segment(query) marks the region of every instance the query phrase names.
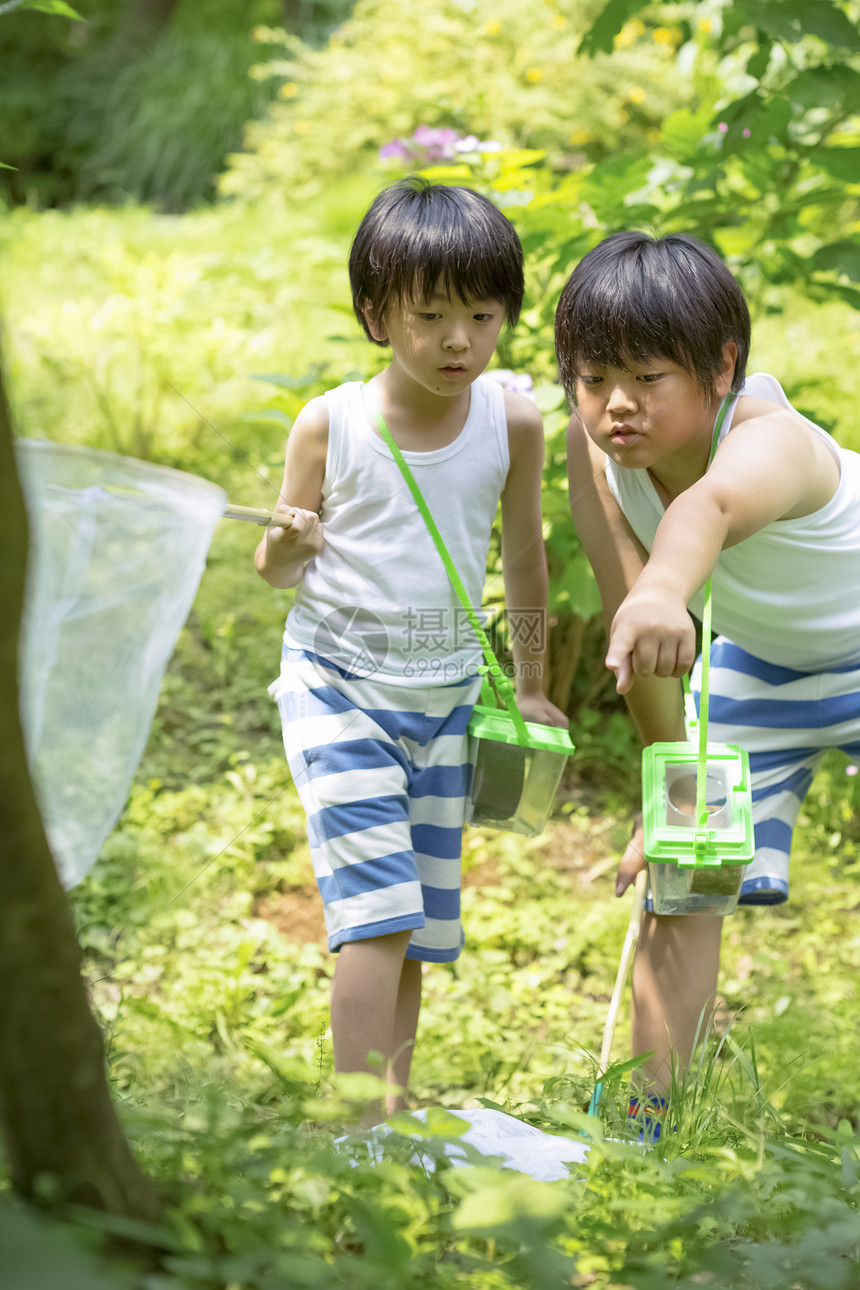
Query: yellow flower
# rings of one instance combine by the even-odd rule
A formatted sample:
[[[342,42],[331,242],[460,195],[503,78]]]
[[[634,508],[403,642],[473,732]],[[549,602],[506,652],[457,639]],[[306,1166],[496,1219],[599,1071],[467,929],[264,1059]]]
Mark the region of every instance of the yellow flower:
[[[640,87],[632,87],[628,94],[629,101],[635,104],[639,104],[645,101],[646,97],[646,92]]]
[[[711,31],[713,26],[711,18],[704,17],[699,19],[698,26],[701,31],[708,33]]]
[[[293,82],[286,82],[278,89],[279,96],[285,99],[290,99],[296,97],[298,93],[298,86]]]
[[[656,145],[661,141],[662,135],[661,130],[654,128],[647,131],[647,138],[650,143]]]
[[[485,25],[485,32],[489,35],[498,35],[501,29],[501,22],[497,19],[489,19]]]
[[[541,81],[543,77],[543,71],[539,68],[529,68],[526,72],[526,78],[528,82],[535,84]]]
[[[639,18],[626,22],[616,36],[614,42],[617,47],[625,47],[633,44],[644,33],[645,29],[644,25]]]
[[[577,129],[572,131],[569,137],[569,143],[574,146],[582,145],[587,143],[591,140],[592,136],[590,131],[586,129]]]
[[[655,43],[666,45],[672,45],[682,38],[682,34],[679,29],[673,28],[657,27],[652,31],[652,36]]]
[[[310,129],[310,125],[305,120],[297,120],[294,124],[294,129],[295,133],[302,135],[309,133]]]
[[[629,114],[622,108],[618,113],[617,118],[618,124],[622,125],[626,124],[629,119]]]
[[[553,15],[551,22],[551,26],[553,30],[563,30],[567,24],[567,20],[564,15],[557,13]]]

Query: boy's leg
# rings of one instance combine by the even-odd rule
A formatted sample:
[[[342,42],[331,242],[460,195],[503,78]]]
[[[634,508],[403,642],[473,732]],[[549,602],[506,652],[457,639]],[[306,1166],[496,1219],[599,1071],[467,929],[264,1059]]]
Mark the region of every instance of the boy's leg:
[[[410,762],[397,736],[403,726],[422,729],[425,721],[419,696],[364,678],[344,678],[322,660],[289,651],[288,664],[275,688],[284,727],[284,742],[293,777],[308,819],[308,834],[315,874],[323,898],[330,949],[339,951],[332,989],[331,1012],[335,1066],[338,1072],[370,1071],[385,1079],[388,1065],[408,1036],[410,1056],[417,1016],[414,966],[403,970],[411,934],[425,926],[422,889],[414,852],[407,794]],[[365,1108],[367,1123],[379,1122],[381,1106]],[[382,1067],[367,1064],[370,1051],[383,1055]],[[407,999],[415,1000],[405,1010],[409,1024],[400,1021]]]
[[[334,975],[331,1000],[331,1015],[335,1068],[338,1073],[370,1071],[383,1077],[395,1051],[395,1027],[405,955],[411,932],[406,931],[350,942],[341,947]],[[370,1052],[380,1053],[385,1060],[382,1066],[367,1062]]]
[[[389,1114],[406,1107],[405,1092],[408,1086],[409,1074],[414,1050],[421,999],[422,969],[420,961],[406,958],[402,968],[395,1013],[391,1060],[388,1073],[391,1091],[386,1099],[386,1109]]]
[[[653,1051],[653,1056],[643,1063],[642,1071],[646,1087],[662,1094],[671,1088],[672,1071],[680,1072],[687,1066],[697,1039],[705,1035],[712,1019],[717,980],[723,919],[708,915],[664,916],[644,913],[633,971],[632,1037],[634,1054]]]
[[[711,655],[709,741],[741,745],[749,752],[756,856],[744,875],[740,904],[776,904],[786,900],[788,892],[788,856],[795,819],[811,780],[823,745],[840,742],[825,731],[830,720],[841,734],[845,727],[844,706],[837,700],[831,716],[822,702],[822,678],[777,667],[758,660],[721,636],[713,642]],[[655,1050],[642,1072],[659,1093],[670,1086],[672,1069],[681,1073],[688,1065],[698,1033],[703,1037],[711,1020],[718,973],[722,919],[711,916],[644,916],[633,974],[633,1053]],[[691,675],[691,688],[699,701],[701,659]],[[837,695],[847,680],[834,673]],[[810,728],[810,712],[817,722]]]

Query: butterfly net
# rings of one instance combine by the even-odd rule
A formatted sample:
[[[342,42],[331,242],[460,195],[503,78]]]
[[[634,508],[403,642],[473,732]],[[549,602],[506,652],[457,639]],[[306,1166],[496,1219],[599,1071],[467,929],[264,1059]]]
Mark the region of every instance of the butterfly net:
[[[28,511],[30,546],[19,665],[21,714],[30,768],[50,845],[64,886],[73,887],[87,873],[123,809],[130,783],[145,746],[163,674],[197,591],[215,525],[227,505],[223,490],[190,474],[99,451],[24,439],[16,444],[17,462]]]

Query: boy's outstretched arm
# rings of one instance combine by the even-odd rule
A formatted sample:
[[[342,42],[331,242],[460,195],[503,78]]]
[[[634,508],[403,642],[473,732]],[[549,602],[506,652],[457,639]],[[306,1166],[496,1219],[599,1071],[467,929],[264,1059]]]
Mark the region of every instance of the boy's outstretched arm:
[[[646,565],[647,554],[628,525],[606,482],[606,458],[587,435],[575,411],[568,426],[567,451],[571,510],[575,526],[596,578],[601,597],[607,634],[616,612]],[[683,740],[685,736],[682,691],[677,681],[654,676],[639,680],[625,698],[643,743]],[[616,879],[616,895],[622,895],[644,864],[641,818],[637,817],[632,837],[623,854]]]
[[[791,411],[770,411],[740,420],[720,446],[707,473],[671,503],[659,525],[647,565],[616,613],[611,630],[606,664],[616,672],[618,692],[628,693],[635,678],[682,677],[695,659],[695,629],[686,608],[690,598],[706,582],[722,550],[739,543],[772,522],[808,515],[828,502],[838,485],[839,467],[828,446]]]
[[[547,646],[547,606],[548,576],[542,528],[541,487],[544,458],[544,441],[542,419],[535,405],[523,396],[511,391],[504,391],[510,453],[510,469],[501,499],[502,517],[502,563],[516,681],[517,702],[523,717],[529,721],[568,728],[568,717],[551,703],[544,693]]]
[[[285,589],[296,586],[302,579],[307,562],[322,549],[323,531],[319,516],[325,471],[329,426],[328,411],[323,398],[316,398],[306,405],[295,420],[287,443],[284,475],[273,515],[284,523],[269,525],[255,552],[255,566],[262,577],[276,588]]]
[[[574,523],[598,584],[608,637],[618,610],[640,578],[648,560],[647,552],[635,536],[610,490],[606,478],[607,459],[588,436],[575,411],[568,426],[567,448],[570,503]],[[638,683],[625,697],[644,744],[685,738],[681,686],[656,676]]]

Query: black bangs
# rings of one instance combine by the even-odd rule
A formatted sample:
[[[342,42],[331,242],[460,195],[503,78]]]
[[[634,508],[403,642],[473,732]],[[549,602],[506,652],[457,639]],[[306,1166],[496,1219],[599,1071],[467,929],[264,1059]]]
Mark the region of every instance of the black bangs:
[[[365,319],[365,309],[380,321],[392,307],[411,299],[428,299],[438,292],[467,303],[473,300],[497,300],[504,305],[507,321],[512,327],[519,317],[523,296],[523,254],[514,226],[489,200],[469,189],[431,184],[412,178],[382,191],[371,206],[358,229],[350,255],[349,267],[355,313],[369,338],[373,340]]]
[[[658,240],[634,231],[609,236],[582,259],[564,288],[556,314],[556,347],[559,376],[571,401],[582,364],[625,368],[631,363],[663,357],[687,369],[709,397],[714,395],[716,379],[721,369],[723,344],[732,339],[739,349],[731,388],[736,392],[743,382],[750,343],[750,317],[741,289],[719,256],[707,245],[685,235],[672,235]]]

